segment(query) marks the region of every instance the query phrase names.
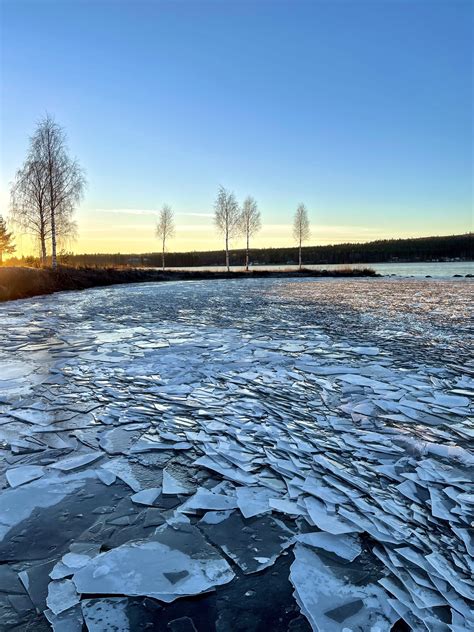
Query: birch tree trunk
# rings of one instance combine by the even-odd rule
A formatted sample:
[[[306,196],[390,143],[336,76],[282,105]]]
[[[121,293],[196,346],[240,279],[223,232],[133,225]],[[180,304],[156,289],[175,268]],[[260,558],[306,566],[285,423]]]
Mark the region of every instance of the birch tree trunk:
[[[228,231],[226,231],[226,242],[225,240],[226,248],[226,262],[227,272],[230,272],[229,253],[229,238]]]
[[[52,253],[51,264],[53,270],[57,269],[57,249],[56,226],[56,220],[54,207],[51,211],[51,239]]]
[[[246,252],[246,270],[248,273],[249,269],[249,231],[247,231],[247,235]]]
[[[215,210],[214,219],[216,227],[225,240],[225,260],[227,272],[231,272],[230,271],[229,241],[240,232],[240,222],[241,218],[238,204],[233,193],[228,192],[220,185],[217,198],[214,205]]]
[[[166,240],[174,235],[174,225],[172,208],[168,205],[164,204],[160,212],[158,222],[156,226],[156,235],[162,242],[162,271],[165,271],[165,262]]]
[[[248,273],[249,270],[249,261],[250,237],[260,230],[261,226],[261,219],[257,204],[254,198],[250,196],[247,196],[243,203],[242,209],[240,215],[240,232],[244,234],[246,238],[246,246],[245,269]]]
[[[293,234],[295,240],[298,245],[298,258],[299,270],[302,271],[302,243],[310,238],[310,230],[308,217],[306,207],[301,203],[297,208],[294,219]]]
[[[42,266],[46,264],[47,251],[46,250],[46,241],[45,230],[44,221],[41,222],[40,235],[41,259]]]
[[[14,220],[20,228],[36,238],[42,264],[46,264],[47,252],[47,242],[51,236],[52,268],[57,269],[57,250],[61,243],[61,239],[67,237],[73,238],[76,231],[76,225],[72,217],[75,206],[83,196],[85,184],[84,174],[78,162],[69,157],[65,132],[53,119],[50,115],[46,115],[38,124],[36,131],[30,140],[30,147],[23,167],[18,170],[12,190],[12,211]]]

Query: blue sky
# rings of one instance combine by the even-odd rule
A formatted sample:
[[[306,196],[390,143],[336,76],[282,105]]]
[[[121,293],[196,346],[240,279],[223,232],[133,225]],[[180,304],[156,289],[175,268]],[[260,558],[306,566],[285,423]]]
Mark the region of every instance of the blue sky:
[[[71,151],[86,168],[89,185],[78,213],[80,236],[74,251],[149,251],[156,248],[153,230],[156,212],[165,201],[175,209],[177,233],[169,248],[182,250],[220,247],[220,240],[212,228],[212,206],[219,183],[233,190],[240,199],[250,193],[259,201],[264,225],[255,245],[291,245],[291,218],[299,201],[308,205],[312,227],[312,243],[362,241],[380,237],[459,233],[472,229],[472,3],[453,0],[306,1],[181,1],[169,2],[0,0],[2,14],[1,213],[8,211],[8,185],[22,161],[36,121],[48,111],[67,129]]]

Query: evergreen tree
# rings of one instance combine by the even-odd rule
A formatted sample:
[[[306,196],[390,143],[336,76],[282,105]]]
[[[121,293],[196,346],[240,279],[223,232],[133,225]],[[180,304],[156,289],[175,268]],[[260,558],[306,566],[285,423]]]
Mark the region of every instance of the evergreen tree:
[[[15,250],[15,246],[13,242],[13,236],[11,232],[8,232],[6,222],[0,214],[0,266],[3,261],[3,254],[12,254]]]

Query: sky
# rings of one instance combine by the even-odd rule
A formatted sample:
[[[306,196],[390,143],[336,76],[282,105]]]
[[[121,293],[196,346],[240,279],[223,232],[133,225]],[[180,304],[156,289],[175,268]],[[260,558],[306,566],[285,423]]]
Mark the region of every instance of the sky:
[[[70,151],[85,168],[88,186],[76,214],[80,235],[71,248],[76,252],[151,252],[159,249],[154,230],[158,211],[165,202],[173,207],[177,234],[168,246],[171,251],[218,249],[224,244],[213,226],[213,205],[219,184],[235,192],[239,201],[251,194],[260,206],[263,227],[252,243],[256,246],[292,246],[292,217],[300,201],[307,205],[311,226],[311,245],[386,238],[454,234],[473,230],[472,51],[473,2],[453,0],[255,0],[102,1],[98,0],[1,0],[0,214],[8,215],[10,184],[22,163],[37,122],[47,111],[66,129]],[[28,237],[16,236],[20,254],[31,247]],[[242,238],[231,245],[242,246]]]

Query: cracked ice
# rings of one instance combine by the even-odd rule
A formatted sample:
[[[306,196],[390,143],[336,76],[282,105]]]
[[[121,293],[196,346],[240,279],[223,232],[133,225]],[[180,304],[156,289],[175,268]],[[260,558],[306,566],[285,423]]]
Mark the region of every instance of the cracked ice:
[[[0,343],[0,628],[19,629],[27,625],[56,630],[132,630],[155,624],[176,629],[256,630],[262,624],[273,630],[395,630],[402,620],[411,630],[458,631],[474,629],[474,465],[472,407],[474,365],[471,346],[472,281],[368,279],[318,281],[253,280],[186,282],[124,286],[62,294],[1,305]]]

